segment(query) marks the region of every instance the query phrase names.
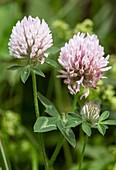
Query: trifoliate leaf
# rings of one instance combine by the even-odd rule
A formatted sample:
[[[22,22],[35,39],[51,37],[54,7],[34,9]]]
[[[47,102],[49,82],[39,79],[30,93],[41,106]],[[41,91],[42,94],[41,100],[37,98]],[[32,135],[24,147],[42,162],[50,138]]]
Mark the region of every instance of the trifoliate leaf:
[[[64,126],[64,122],[63,124],[62,120],[59,120],[57,124],[58,127],[61,132],[67,141],[74,147],[76,146],[76,142],[75,135],[71,129]]]
[[[60,114],[59,113],[51,101],[50,101],[39,92],[38,93],[38,97],[41,102],[45,107],[46,108],[45,112],[52,116],[59,117],[60,117]]]
[[[82,121],[81,117],[77,116],[76,114],[76,116],[72,113],[68,113],[66,125],[64,126],[71,128],[71,127],[75,127],[82,123]]]
[[[56,122],[59,120],[55,117],[46,117],[43,116],[39,117],[36,121],[34,125],[34,132],[46,132],[50,131],[55,130],[57,129],[56,124]]]

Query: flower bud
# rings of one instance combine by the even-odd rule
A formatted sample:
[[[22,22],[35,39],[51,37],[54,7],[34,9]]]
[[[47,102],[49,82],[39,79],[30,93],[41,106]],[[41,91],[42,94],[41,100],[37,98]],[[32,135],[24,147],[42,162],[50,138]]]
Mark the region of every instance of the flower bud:
[[[99,118],[100,110],[100,109],[99,105],[93,103],[93,102],[89,102],[85,104],[81,110],[80,114],[82,115],[84,119],[85,119],[90,123],[93,125],[95,125],[95,123],[97,123]]]

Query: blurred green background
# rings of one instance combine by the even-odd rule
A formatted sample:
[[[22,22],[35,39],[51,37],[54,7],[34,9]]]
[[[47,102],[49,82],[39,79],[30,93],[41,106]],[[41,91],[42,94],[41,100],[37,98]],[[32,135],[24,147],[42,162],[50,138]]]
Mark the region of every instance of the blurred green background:
[[[35,120],[32,89],[31,76],[25,84],[23,84],[20,79],[20,71],[8,71],[7,68],[12,65],[20,62],[10,56],[8,49],[8,43],[12,28],[18,20],[21,20],[25,15],[28,16],[30,15],[34,17],[38,16],[40,19],[44,18],[52,31],[54,43],[54,46],[59,48],[65,44],[72,36],[78,32],[88,32],[97,34],[100,40],[100,44],[105,47],[105,55],[110,54],[110,65],[112,65],[112,69],[105,74],[108,78],[99,82],[99,87],[96,91],[92,90],[87,100],[91,100],[99,102],[101,105],[101,111],[107,110],[110,111],[110,118],[116,119],[116,0],[47,0],[0,0],[0,139],[5,151],[5,154],[12,170],[36,170],[37,166],[41,170],[43,169],[43,161],[41,157],[41,153],[39,149],[38,134],[33,132],[33,127]],[[94,130],[92,136],[89,140],[85,155],[84,170],[116,170],[116,128],[111,126],[104,137]],[[71,103],[73,99],[71,95],[69,94],[66,86],[64,85],[62,80],[55,78],[58,72],[53,68],[45,64],[40,68],[44,71],[46,78],[37,77],[38,90],[44,95],[48,97],[57,107],[62,112],[71,111]],[[76,170],[77,151],[80,152],[81,146],[81,142],[78,141],[79,135],[79,128],[74,129],[77,139],[78,146],[75,150],[67,143],[65,142],[59,154],[54,166],[54,170]],[[55,132],[45,133],[44,136],[45,144],[48,158],[50,158],[59,137],[59,132]],[[0,152],[0,167],[5,170],[2,154]],[[59,53],[49,57],[57,61]],[[41,113],[43,113],[44,108],[39,102]],[[82,104],[86,101],[83,99]]]

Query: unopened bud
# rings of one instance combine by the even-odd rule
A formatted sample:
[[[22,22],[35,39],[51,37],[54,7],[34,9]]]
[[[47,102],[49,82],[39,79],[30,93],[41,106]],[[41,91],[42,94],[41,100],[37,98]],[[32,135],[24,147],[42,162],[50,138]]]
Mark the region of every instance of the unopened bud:
[[[97,122],[98,122],[100,112],[100,108],[99,105],[93,103],[93,102],[89,102],[85,104],[82,109],[80,114],[89,122],[93,125]]]

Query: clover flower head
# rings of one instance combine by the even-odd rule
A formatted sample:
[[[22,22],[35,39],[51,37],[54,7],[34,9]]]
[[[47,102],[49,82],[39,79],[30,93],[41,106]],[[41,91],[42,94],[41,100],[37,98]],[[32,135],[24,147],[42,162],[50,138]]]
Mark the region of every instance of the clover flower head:
[[[93,125],[98,122],[99,119],[100,109],[99,105],[97,105],[92,102],[89,102],[85,104],[81,110],[80,114],[90,123]]]
[[[62,73],[57,77],[62,78],[64,78],[64,83],[67,84],[70,93],[75,95],[80,91],[82,86],[86,88],[86,93],[84,93],[81,97],[85,96],[85,99],[89,94],[89,89],[92,88],[96,88],[96,85],[99,80],[106,77],[103,77],[103,72],[107,71],[107,70],[111,69],[111,66],[107,67],[106,67],[109,62],[108,60],[109,58],[109,54],[107,57],[103,57],[104,55],[104,48],[100,45],[99,44],[99,40],[97,36],[95,34],[91,35],[79,32],[78,34],[73,36],[73,38],[69,40],[69,42],[65,44],[65,46],[61,48],[60,57],[59,55],[58,61],[61,65],[63,69],[58,72]]]
[[[38,17],[34,18],[33,19],[30,15],[27,19],[27,17],[25,17],[20,21],[19,21],[15,24],[17,25],[13,27],[11,37],[10,35],[9,43],[8,43],[10,55],[14,57],[22,59],[25,58],[34,59],[32,58],[37,58],[41,63],[42,65],[44,62],[46,56],[47,58],[47,53],[46,55],[45,51],[52,46],[53,39],[52,38],[51,32],[47,24],[44,19],[42,19],[42,23]]]

